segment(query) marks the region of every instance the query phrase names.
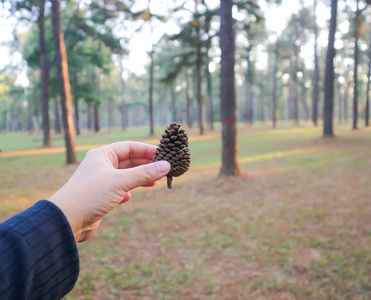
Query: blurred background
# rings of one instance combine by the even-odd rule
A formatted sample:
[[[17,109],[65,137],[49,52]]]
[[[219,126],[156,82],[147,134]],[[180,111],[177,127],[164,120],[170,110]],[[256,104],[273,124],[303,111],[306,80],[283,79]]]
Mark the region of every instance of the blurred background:
[[[79,245],[81,271],[78,283],[67,299],[371,299],[371,205],[371,130],[369,126],[371,65],[371,0],[365,0],[265,0],[164,0],[34,1],[0,0],[0,222],[42,199],[47,199],[66,182],[89,149],[120,140],[135,140],[157,145],[165,127],[174,121],[182,124],[188,133],[192,160],[190,171],[173,181],[173,189],[168,190],[163,179],[152,189],[139,189],[133,192],[133,199],[107,217],[95,237],[90,241]]]

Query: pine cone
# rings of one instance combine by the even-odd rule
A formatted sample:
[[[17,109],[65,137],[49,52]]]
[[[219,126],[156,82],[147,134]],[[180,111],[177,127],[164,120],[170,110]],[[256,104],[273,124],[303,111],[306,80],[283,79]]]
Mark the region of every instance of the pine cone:
[[[188,147],[188,138],[187,134],[184,129],[180,129],[181,125],[173,122],[166,128],[159,145],[155,153],[153,158],[153,162],[158,161],[164,160],[168,161],[171,165],[171,169],[167,176],[167,185],[170,190],[172,187],[172,177],[178,177],[186,172],[189,168],[191,160],[190,155],[190,151]]]

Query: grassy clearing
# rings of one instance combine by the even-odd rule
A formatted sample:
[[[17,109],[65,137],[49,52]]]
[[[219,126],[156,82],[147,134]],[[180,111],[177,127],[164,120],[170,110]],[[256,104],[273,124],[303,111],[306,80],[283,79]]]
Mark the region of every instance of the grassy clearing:
[[[104,220],[102,227],[92,240],[79,245],[81,261],[81,274],[75,289],[66,299],[371,299],[371,256],[369,251],[371,243],[370,199],[371,191],[371,131],[363,130],[354,133],[347,127],[337,127],[338,138],[334,139],[320,139],[320,130],[307,127],[296,129],[286,128],[274,131],[267,128],[248,128],[241,126],[239,137],[241,169],[247,174],[238,178],[218,178],[221,145],[216,132],[208,134],[208,139],[195,140],[190,143],[192,154],[192,167],[187,175],[175,180],[173,190],[166,190],[164,179],[153,189],[142,189],[135,192],[132,201],[116,210]],[[63,166],[64,154],[50,154],[39,156],[0,157],[0,172],[7,175],[0,178],[0,209],[2,220],[41,198],[50,196],[71,174],[75,167]],[[84,137],[76,142],[80,145],[102,144],[114,138],[126,139],[125,133],[117,132],[112,135]],[[25,149],[33,147],[23,139],[14,135],[12,142],[1,141],[9,151],[19,149],[16,139],[21,140]],[[129,133],[138,140],[148,140],[145,128]],[[84,150],[78,156],[83,158]],[[196,130],[191,135],[197,137]]]

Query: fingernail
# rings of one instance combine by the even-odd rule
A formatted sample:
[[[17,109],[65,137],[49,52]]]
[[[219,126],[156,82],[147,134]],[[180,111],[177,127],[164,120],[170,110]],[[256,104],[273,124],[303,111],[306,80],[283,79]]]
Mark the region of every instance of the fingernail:
[[[159,172],[159,173],[164,174],[168,173],[170,165],[167,161],[160,161],[156,163],[156,166]]]

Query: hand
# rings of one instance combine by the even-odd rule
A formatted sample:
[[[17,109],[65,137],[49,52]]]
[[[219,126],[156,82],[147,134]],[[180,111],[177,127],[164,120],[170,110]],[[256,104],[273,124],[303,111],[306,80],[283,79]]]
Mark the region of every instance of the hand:
[[[151,145],[135,142],[126,141],[112,144],[103,147],[89,150],[82,162],[68,182],[49,199],[61,209],[69,222],[77,243],[90,239],[98,228],[104,216],[106,215],[118,205],[129,200],[131,196],[129,191],[140,186],[153,186],[155,181],[160,179],[170,171],[170,163],[163,161],[152,163],[152,158],[157,147]]]

